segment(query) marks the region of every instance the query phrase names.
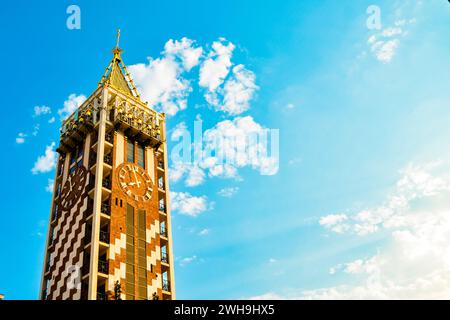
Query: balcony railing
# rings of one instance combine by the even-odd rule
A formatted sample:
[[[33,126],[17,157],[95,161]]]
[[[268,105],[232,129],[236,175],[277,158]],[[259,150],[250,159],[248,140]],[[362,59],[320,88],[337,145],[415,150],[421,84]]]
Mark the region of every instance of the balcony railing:
[[[104,180],[103,178],[102,185],[102,186],[108,189],[111,189],[111,182],[110,178],[105,178]]]
[[[164,212],[165,212],[165,205],[163,203],[159,203],[159,211]]]
[[[113,142],[113,135],[111,133],[107,133],[105,136],[105,140],[110,143],[112,144]]]
[[[98,272],[106,274],[108,274],[108,262],[99,260],[98,263]]]
[[[168,256],[166,252],[161,252],[161,262],[168,263]]]
[[[162,227],[160,231],[160,235],[166,237],[167,237],[167,229],[164,227]]]
[[[170,291],[170,288],[169,281],[165,279],[163,279],[162,282],[162,290],[165,291]]]
[[[164,169],[164,162],[159,160],[157,166],[162,169]]]
[[[99,239],[100,241],[105,243],[109,243],[109,233],[105,231],[100,230],[100,234]]]
[[[101,213],[108,215],[110,215],[110,204],[106,202],[103,202],[101,205]]]
[[[164,183],[163,179],[159,179],[158,182],[158,187],[163,190],[164,190]]]
[[[112,159],[111,155],[107,154],[109,155],[105,155],[104,158],[104,163],[109,164],[107,165],[112,165]]]

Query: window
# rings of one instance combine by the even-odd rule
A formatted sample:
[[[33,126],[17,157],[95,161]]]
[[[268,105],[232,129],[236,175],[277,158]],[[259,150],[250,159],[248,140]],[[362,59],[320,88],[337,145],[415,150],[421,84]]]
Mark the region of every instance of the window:
[[[77,148],[77,158],[78,158],[82,157],[84,152],[84,148],[83,144],[80,144]]]
[[[163,176],[160,176],[158,179],[158,187],[163,190],[164,190],[164,180]]]
[[[146,259],[147,261],[146,254],[146,211],[139,209],[138,212],[138,263],[138,295],[139,299],[147,299],[147,278]]]
[[[74,150],[74,151],[70,153],[70,165],[71,165],[76,162],[76,150]]]
[[[138,144],[138,165],[142,167],[143,168],[145,168],[144,155],[144,147],[142,145]]]
[[[126,223],[126,281],[125,286],[126,296],[127,300],[134,300],[135,296],[135,277],[134,264],[135,257],[134,252],[135,248],[134,233],[135,230],[134,225],[134,209],[131,205],[127,204]]]
[[[135,147],[134,142],[129,139],[127,139],[127,161],[130,162],[135,162],[135,154],[134,156]]]

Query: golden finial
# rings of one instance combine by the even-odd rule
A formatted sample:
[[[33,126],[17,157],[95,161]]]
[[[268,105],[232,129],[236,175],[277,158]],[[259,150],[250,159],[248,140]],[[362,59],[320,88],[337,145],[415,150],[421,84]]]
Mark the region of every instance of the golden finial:
[[[116,40],[116,45],[113,50],[114,58],[120,60],[120,55],[123,50],[119,47],[120,37],[120,29],[117,29]]]

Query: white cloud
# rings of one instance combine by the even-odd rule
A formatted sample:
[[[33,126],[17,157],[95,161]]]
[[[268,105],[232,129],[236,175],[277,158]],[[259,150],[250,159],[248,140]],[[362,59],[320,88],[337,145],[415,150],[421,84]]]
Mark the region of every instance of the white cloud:
[[[213,42],[212,49],[209,54],[207,58],[202,64],[200,69],[199,86],[207,88],[211,92],[213,92],[221,85],[228,74],[231,66],[232,65],[231,61],[232,53],[235,47],[231,42],[228,42],[223,38],[218,41]]]
[[[40,125],[38,124],[36,124],[33,129],[32,136],[37,136],[39,132],[40,128]]]
[[[47,186],[45,188],[46,191],[51,193],[53,192],[54,184],[54,180],[52,179],[48,179]]]
[[[241,179],[237,169],[248,167],[258,171],[263,175],[275,175],[278,171],[279,162],[278,155],[278,140],[276,136],[271,137],[271,132],[255,122],[251,116],[239,117],[230,120],[225,120],[218,123],[212,128],[205,131],[203,135],[202,150],[194,150],[196,156],[193,164],[187,160],[178,160],[174,162],[169,173],[171,181],[176,182],[186,176],[186,186],[197,186],[204,182],[207,174],[211,177],[229,178],[239,180]],[[172,158],[182,156],[177,154],[178,150],[172,156]],[[178,137],[180,133],[176,131],[172,134]],[[183,150],[183,153],[189,151]]]
[[[255,77],[254,73],[248,70],[241,64],[233,67],[231,75],[226,81],[223,87],[218,88],[217,91],[207,93],[205,96],[208,102],[215,107],[216,110],[225,112],[231,115],[237,115],[247,111],[250,107],[249,101],[253,98],[254,94],[258,87],[255,83]]]
[[[68,100],[64,101],[63,108],[59,109],[58,110],[58,114],[60,115],[61,119],[62,120],[66,119],[69,116],[77,109],[79,108],[86,99],[86,96],[82,94],[78,95],[74,93],[73,93],[69,95]]]
[[[53,142],[48,146],[46,147],[44,155],[38,157],[31,171],[34,174],[50,172],[51,170],[55,168],[57,160],[58,154],[53,150],[55,146],[55,142]]]
[[[212,44],[212,48],[207,57],[203,62],[200,68],[199,86],[206,89],[205,96],[206,101],[218,111],[222,111],[232,115],[237,115],[247,111],[250,107],[249,103],[258,87],[255,83],[255,77],[254,73],[248,70],[241,64],[234,66],[231,60],[233,51],[235,47],[231,42],[228,42],[222,38]]]
[[[206,228],[204,229],[203,229],[200,231],[198,233],[199,236],[204,236],[209,235],[210,231],[210,230]]]
[[[410,218],[407,217],[411,202],[418,201],[450,189],[450,181],[440,176],[436,177],[428,172],[439,165],[439,161],[422,166],[410,165],[401,171],[402,177],[397,183],[396,187],[393,193],[389,195],[385,203],[377,207],[362,210],[349,217],[344,214],[332,214],[321,218],[319,223],[326,228],[338,233],[349,232],[359,235],[365,235],[377,232],[381,228],[394,228],[407,225]]]
[[[19,133],[15,140],[17,144],[23,144],[25,142],[26,134],[22,133]]]
[[[172,131],[171,136],[171,140],[174,141],[178,141],[187,131],[187,127],[185,123],[186,122],[179,122]]]
[[[171,191],[171,208],[175,211],[187,216],[196,217],[202,213],[212,208],[212,203],[209,203],[206,196],[193,196],[186,192],[175,192]]]
[[[184,37],[179,41],[170,39],[165,45],[165,49],[164,53],[167,55],[176,57],[180,58],[184,67],[185,71],[190,71],[194,67],[198,65],[203,51],[203,47],[196,47],[194,41],[185,37]]]
[[[304,291],[300,289],[281,295],[269,293],[269,296],[280,297],[290,299],[450,299],[450,256],[446,254],[450,249],[450,183],[449,164],[435,162],[423,165],[410,165],[401,171],[401,176],[392,191],[381,205],[358,212],[353,215],[332,215],[321,219],[323,227],[332,228],[345,222],[348,226],[347,232],[362,237],[368,234],[359,230],[369,230],[385,236],[384,245],[377,248],[377,253],[368,257],[360,258],[330,268],[330,274],[342,272],[348,275],[345,282],[335,286]]]
[[[267,135],[268,131],[259,124],[250,116],[238,117],[232,120],[227,120],[217,123],[215,127],[205,131],[203,138],[206,146],[200,167],[208,171],[209,176],[216,176],[228,178],[239,178],[238,172],[238,168],[249,166],[264,175],[275,175],[278,171],[278,160],[274,155],[269,155],[268,144],[264,139],[258,139]],[[211,150],[213,150],[217,153],[213,156]]]
[[[47,106],[35,106],[34,109],[34,116],[37,116],[49,114],[51,113],[51,108]]]
[[[250,297],[249,300],[280,300],[284,299],[283,297],[273,292],[269,292],[258,296]]]
[[[183,267],[196,261],[197,260],[197,256],[196,255],[192,255],[194,256],[182,258],[179,262],[180,266]]]
[[[239,188],[240,187],[230,187],[228,188],[224,188],[218,191],[217,193],[219,196],[226,197],[230,198],[238,192]]]
[[[152,107],[159,109],[171,116],[175,115],[178,112],[187,108],[187,96],[192,90],[189,80],[183,78],[183,73],[198,64],[202,51],[202,47],[196,47],[194,41],[183,37],[182,41],[176,41],[170,40],[166,43],[164,52],[162,57],[156,59],[148,58],[148,64],[141,63],[129,66],[129,69],[144,100],[147,100]]]
[[[342,233],[348,229],[348,225],[344,223],[348,218],[345,214],[333,214],[320,218],[319,223],[320,225],[325,227],[337,233]]]
[[[49,119],[48,122],[49,124],[54,123],[56,119],[54,118],[56,117],[53,117]]]
[[[178,182],[181,178],[186,177],[185,181],[185,185],[189,187],[194,187],[202,184],[205,180],[205,173],[198,165],[192,164],[188,164],[181,162],[175,162],[169,171],[169,177],[172,182]]]
[[[395,27],[388,27],[384,29],[377,33],[370,35],[367,41],[371,51],[378,60],[383,63],[387,63],[391,62],[395,55],[400,43],[401,38],[405,36],[408,33],[404,29],[410,24],[416,23],[414,19],[408,20],[398,20],[394,22]]]

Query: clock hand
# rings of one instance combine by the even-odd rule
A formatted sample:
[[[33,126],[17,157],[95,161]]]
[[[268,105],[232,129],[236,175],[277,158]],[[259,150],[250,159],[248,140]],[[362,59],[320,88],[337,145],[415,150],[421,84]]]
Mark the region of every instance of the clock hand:
[[[135,180],[137,183],[137,184],[139,188],[141,183],[137,178],[135,169],[131,169],[133,170],[133,175],[134,173]]]

